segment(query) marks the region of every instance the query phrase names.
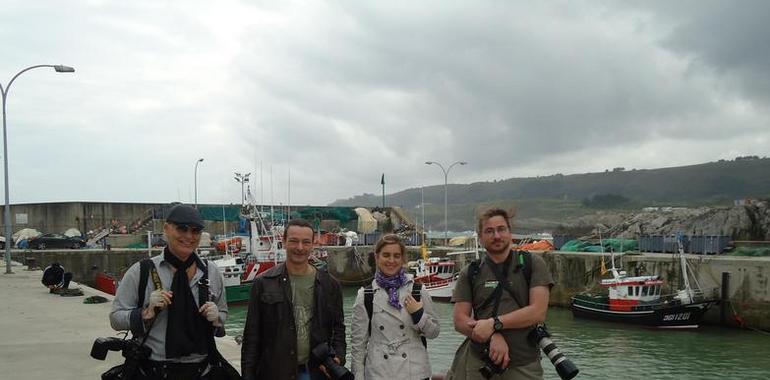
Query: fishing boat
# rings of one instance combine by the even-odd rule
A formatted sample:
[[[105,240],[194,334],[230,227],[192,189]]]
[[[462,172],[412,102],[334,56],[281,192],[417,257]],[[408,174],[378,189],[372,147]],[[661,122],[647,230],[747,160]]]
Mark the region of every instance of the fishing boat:
[[[213,260],[223,274],[227,303],[233,304],[248,302],[251,285],[254,279],[263,272],[286,260],[286,254],[281,237],[280,231],[274,228],[267,230],[262,222],[259,229],[257,225],[259,218],[250,218],[251,235],[248,240],[249,244],[244,254],[234,255],[227,255]],[[269,234],[261,233],[260,231],[269,231]]]
[[[697,328],[704,314],[716,301],[705,296],[698,286],[691,287],[688,273],[689,269],[679,240],[679,256],[683,282],[683,287],[672,294],[661,295],[664,283],[660,275],[628,276],[626,272],[615,268],[613,254],[612,266],[608,271],[613,278],[602,279],[600,285],[602,289],[606,289],[606,294],[581,293],[571,298],[571,309],[574,317],[634,324],[659,328]],[[693,275],[693,280],[697,285],[697,281]]]
[[[477,236],[474,233],[474,250],[461,251],[448,253],[446,258],[431,258],[430,253],[424,243],[421,248],[421,259],[417,261],[415,268],[414,266],[415,274],[414,281],[421,283],[431,296],[432,300],[447,302],[450,301],[456,285],[459,273],[456,263],[452,256],[464,255],[474,253],[477,260],[479,256],[479,248]]]
[[[441,260],[434,258],[426,262],[421,259],[418,261],[414,279],[415,282],[422,283],[424,288],[429,292],[432,300],[441,301],[450,301],[457,281],[456,265],[454,261],[450,260]]]

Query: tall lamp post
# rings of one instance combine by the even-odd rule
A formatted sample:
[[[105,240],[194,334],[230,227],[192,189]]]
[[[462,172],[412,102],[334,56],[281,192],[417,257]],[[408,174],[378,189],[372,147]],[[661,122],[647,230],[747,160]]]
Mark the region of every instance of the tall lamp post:
[[[199,163],[203,162],[204,160],[203,158],[199,158],[196,162],[195,164],[194,179],[194,198],[195,208],[197,209],[198,204],[197,193],[197,172]]]
[[[448,175],[451,169],[456,165],[466,165],[468,162],[461,161],[457,161],[448,166],[449,167],[445,169],[441,163],[433,161],[426,161],[425,164],[428,165],[436,165],[441,168],[443,172],[445,181],[444,185],[445,195],[444,199],[445,229],[445,245],[448,245],[448,208],[447,197],[448,179]]]
[[[245,204],[245,194],[244,190],[245,184],[249,182],[249,177],[251,173],[247,173],[243,174],[236,172],[235,171],[235,176],[234,178],[237,182],[241,184],[242,190],[242,206],[246,205]]]
[[[4,209],[5,251],[6,271],[7,275],[13,273],[11,269],[11,260],[12,230],[10,220],[9,188],[8,151],[6,123],[6,103],[10,87],[16,79],[18,77],[25,72],[36,68],[47,67],[54,68],[56,72],[63,73],[70,73],[75,72],[74,68],[62,65],[35,65],[26,68],[14,75],[5,88],[0,83],[0,92],[2,95],[2,113],[3,125],[4,177],[5,202]]]

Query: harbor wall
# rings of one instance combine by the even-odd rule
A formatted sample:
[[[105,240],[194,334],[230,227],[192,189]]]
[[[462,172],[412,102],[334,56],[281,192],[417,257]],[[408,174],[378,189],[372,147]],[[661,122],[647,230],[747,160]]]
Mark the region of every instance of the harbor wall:
[[[715,324],[721,323],[721,306],[726,308],[726,325],[737,325],[733,317],[734,313],[740,316],[748,326],[770,331],[770,258],[753,257],[686,255],[689,264],[701,288],[707,296],[720,299],[722,272],[731,273],[726,296],[729,302],[723,305],[716,305],[706,314],[705,322]],[[109,251],[99,250],[77,250],[13,251],[13,257],[17,261],[34,265],[41,268],[55,261],[60,263],[72,273],[75,281],[92,284],[96,273],[100,271],[120,274],[132,264],[148,256],[148,249],[114,249]],[[551,292],[550,302],[552,306],[568,307],[570,299],[574,294],[596,288],[602,277],[600,271],[603,256],[607,267],[610,267],[610,253],[567,252],[553,251],[539,254],[544,258],[556,282]],[[678,260],[674,255],[653,253],[629,254],[615,256],[616,266],[633,275],[638,268],[649,274],[660,274],[669,288],[664,291],[681,286],[682,278]],[[321,247],[328,255],[327,261],[330,272],[345,276],[346,284],[357,285],[371,276],[367,258],[373,247]],[[418,248],[409,248],[409,259],[417,259]],[[152,255],[158,254],[161,250],[153,250]],[[433,254],[446,254],[434,250]],[[466,258],[459,258],[461,262],[467,262]],[[690,281],[695,286],[692,275]]]
[[[741,317],[747,326],[764,330],[770,330],[770,258],[697,255],[684,255],[695,276],[689,275],[691,287],[697,284],[706,296],[717,299],[721,298],[721,279],[724,272],[730,273],[729,287],[725,298],[730,302],[713,306],[705,316],[705,323],[721,324],[721,307],[727,308],[725,324],[736,326],[734,313]],[[553,274],[556,284],[551,292],[550,305],[568,307],[571,297],[575,294],[586,290],[597,289],[602,277],[609,278],[601,275],[601,263],[604,256],[606,267],[610,267],[611,258],[609,253],[567,252],[554,251],[541,254]],[[680,261],[675,255],[652,253],[615,255],[616,267],[621,268],[631,275],[635,274],[637,269],[647,274],[660,274],[665,282],[663,292],[682,287],[683,277],[680,268]]]

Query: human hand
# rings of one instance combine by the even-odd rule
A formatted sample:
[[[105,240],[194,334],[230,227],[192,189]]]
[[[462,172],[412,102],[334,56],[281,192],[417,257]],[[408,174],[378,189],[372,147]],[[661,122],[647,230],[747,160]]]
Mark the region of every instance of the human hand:
[[[502,368],[507,368],[509,364],[510,360],[509,353],[509,348],[506,341],[502,335],[498,333],[494,333],[491,337],[489,348],[489,357],[494,363]]]
[[[410,293],[405,299],[404,304],[409,314],[410,313],[411,314],[419,310],[423,307],[423,303],[414,299],[412,295]]]
[[[155,317],[156,313],[170,305],[173,294],[171,291],[161,290],[163,289],[159,289],[152,292],[149,298],[148,304],[147,308],[143,312],[143,319],[151,319]]]
[[[331,379],[331,376],[324,365],[320,365],[319,368],[322,373],[328,378]],[[333,359],[337,364],[340,364],[341,362],[339,358],[335,356]]]
[[[473,325],[471,325],[471,321],[469,321],[469,326],[473,327],[472,335],[471,337],[474,341],[479,342],[487,342],[495,331],[494,330],[494,321],[492,318],[482,319],[483,320],[474,321]]]
[[[207,320],[212,323],[212,325],[216,327],[221,326],[221,324],[219,321],[219,314],[218,316],[219,311],[217,306],[213,301],[208,301],[201,306],[199,310],[200,314]]]

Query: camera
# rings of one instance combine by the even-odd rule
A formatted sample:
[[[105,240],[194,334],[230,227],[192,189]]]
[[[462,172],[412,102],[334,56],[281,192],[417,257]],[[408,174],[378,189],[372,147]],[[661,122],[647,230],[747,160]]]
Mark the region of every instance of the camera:
[[[574,363],[570,360],[560,351],[556,345],[550,338],[550,334],[544,324],[539,324],[528,335],[529,340],[536,346],[540,348],[548,357],[562,380],[569,380],[575,377],[579,372],[579,370]]]
[[[324,365],[328,373],[333,380],[353,380],[354,376],[348,369],[340,365],[332,359],[336,356],[334,349],[327,343],[321,343],[312,349],[312,355]]]
[[[478,370],[485,379],[491,379],[494,375],[498,374],[502,374],[506,369],[501,367],[494,362],[489,356],[489,344],[485,344],[473,343],[476,344],[482,358],[484,365],[478,369]]]
[[[133,378],[141,362],[148,360],[151,354],[150,348],[142,345],[137,341],[133,339],[122,339],[114,337],[107,338],[101,337],[95,340],[92,346],[90,354],[92,358],[104,361],[109,351],[120,351],[126,360],[124,364],[114,367],[102,374],[102,380],[128,380]]]

